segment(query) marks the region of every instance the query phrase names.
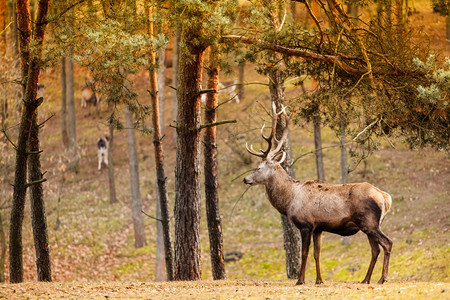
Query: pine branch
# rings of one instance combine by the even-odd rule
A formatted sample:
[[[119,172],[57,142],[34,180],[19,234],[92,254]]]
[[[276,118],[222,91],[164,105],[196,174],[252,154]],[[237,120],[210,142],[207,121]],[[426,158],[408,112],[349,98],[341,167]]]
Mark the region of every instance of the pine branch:
[[[54,112],[51,116],[38,125],[39,128],[42,128],[45,124],[47,122],[52,118],[55,116]]]
[[[33,185],[39,184],[44,182],[48,180],[45,178],[41,178],[41,179],[30,182],[26,184],[25,183],[25,188],[27,188]]]
[[[3,126],[2,130],[1,130],[8,141],[12,146],[15,151],[19,150],[18,149],[17,147],[9,137],[6,132],[6,130]]]
[[[269,44],[263,41],[258,39],[254,39],[243,36],[233,35],[227,35],[222,37],[222,41],[227,42],[227,41],[236,42],[242,42],[246,44],[254,44],[266,49],[286,55],[291,56],[300,57],[311,60],[337,64],[336,65],[340,68],[346,72],[350,74],[357,75],[361,75],[367,72],[367,70],[361,70],[354,67],[350,65],[343,61],[339,56],[322,54],[317,53],[305,50],[295,49],[290,48],[274,44]]]
[[[225,121],[221,121],[212,123],[204,124],[199,126],[198,129],[199,130],[206,128],[217,126],[230,123],[235,123],[238,121],[234,120],[223,120]]]

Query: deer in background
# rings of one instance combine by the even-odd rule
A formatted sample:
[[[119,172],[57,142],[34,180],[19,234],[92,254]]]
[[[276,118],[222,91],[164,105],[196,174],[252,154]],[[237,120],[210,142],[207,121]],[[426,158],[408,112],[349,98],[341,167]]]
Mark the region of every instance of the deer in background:
[[[86,77],[85,80],[85,85],[82,89],[81,107],[84,108],[88,108],[88,113],[90,116],[90,107],[93,106],[95,107],[95,111],[96,115],[98,112],[98,108],[100,101],[100,99],[93,89],[94,83],[94,81]]]
[[[320,270],[319,258],[323,231],[346,236],[354,235],[360,230],[367,235],[372,251],[372,256],[367,273],[362,283],[369,283],[381,246],[384,251],[384,259],[381,279],[377,282],[381,284],[387,281],[390,252],[394,242],[381,231],[380,226],[392,203],[391,196],[368,183],[332,184],[321,181],[299,181],[292,179],[280,164],[285,160],[286,154],[282,149],[288,133],[288,117],[283,106],[278,113],[273,103],[272,112],[272,127],[270,135],[266,137],[263,132],[264,125],[261,130],[262,137],[269,144],[266,150],[255,151],[252,146],[246,145],[247,151],[251,154],[262,158],[262,161],[254,171],[243,180],[245,184],[252,185],[260,184],[266,186],[266,193],[271,204],[282,214],[287,216],[300,231],[302,242],[301,267],[297,285],[305,284],[305,269],[312,236],[314,244],[314,255],[316,266],[316,284],[323,284]],[[286,119],[286,124],[280,141],[275,138],[277,120],[282,114]],[[275,149],[271,151],[273,139],[277,144]]]
[[[218,91],[219,96],[223,94],[227,94],[229,98],[228,102],[229,101],[235,100],[236,104],[240,102],[240,99],[238,95],[236,86],[238,85],[238,80],[233,80],[235,81],[227,82],[223,82],[225,83],[219,82],[218,85]],[[204,92],[201,96],[201,102],[204,103],[206,102],[206,95]]]

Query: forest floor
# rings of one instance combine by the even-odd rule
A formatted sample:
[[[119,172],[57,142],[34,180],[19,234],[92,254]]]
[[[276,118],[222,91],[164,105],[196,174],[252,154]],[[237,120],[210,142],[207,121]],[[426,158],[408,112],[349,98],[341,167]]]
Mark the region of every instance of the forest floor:
[[[363,284],[346,282],[336,283],[326,283],[322,285],[308,284],[301,286],[295,286],[295,281],[243,281],[227,280],[220,281],[145,283],[127,282],[112,282],[92,283],[84,282],[62,283],[58,282],[50,283],[42,283],[0,284],[0,298],[11,299],[58,299],[65,298],[78,299],[82,298],[97,299],[127,298],[142,299],[271,299],[324,299],[328,298],[337,299],[450,299],[450,283],[415,282],[405,283],[387,283],[383,285],[373,284]]]

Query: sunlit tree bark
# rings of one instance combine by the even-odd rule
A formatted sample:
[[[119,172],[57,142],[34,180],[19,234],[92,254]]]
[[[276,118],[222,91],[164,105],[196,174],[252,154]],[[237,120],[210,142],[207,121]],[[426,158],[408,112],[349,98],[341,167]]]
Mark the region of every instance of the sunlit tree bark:
[[[223,242],[221,218],[219,210],[218,180],[217,159],[217,145],[216,126],[212,126],[205,129],[204,138],[204,158],[205,194],[206,209],[209,237],[211,262],[213,277],[214,280],[226,279],[224,259]],[[218,91],[219,77],[219,56],[217,47],[211,47],[208,71],[207,89]],[[206,124],[212,124],[217,122],[218,92],[215,93],[208,93],[206,98],[205,117]]]
[[[164,166],[164,153],[162,143],[162,138],[159,105],[158,80],[156,66],[156,53],[152,51],[149,52],[151,67],[149,71],[150,83],[150,94],[152,110],[152,122],[154,130],[153,134],[153,142],[155,149],[155,156],[156,172],[158,192],[158,198],[161,219],[157,221],[162,223],[162,227],[164,244],[164,251],[166,266],[167,281],[168,279],[170,281],[174,279],[174,259],[171,232],[171,228],[168,204],[167,184]],[[152,20],[152,9],[149,5],[148,12],[149,25],[148,29],[150,38],[154,38],[154,28]]]
[[[175,280],[197,280],[201,279],[200,250],[200,184],[199,155],[200,149],[199,145],[200,135],[200,92],[203,62],[205,48],[192,45],[191,41],[196,39],[195,33],[183,28],[181,35],[181,41],[185,46],[180,49],[180,55],[178,89],[177,142],[176,167],[175,171],[176,187],[175,210]]]

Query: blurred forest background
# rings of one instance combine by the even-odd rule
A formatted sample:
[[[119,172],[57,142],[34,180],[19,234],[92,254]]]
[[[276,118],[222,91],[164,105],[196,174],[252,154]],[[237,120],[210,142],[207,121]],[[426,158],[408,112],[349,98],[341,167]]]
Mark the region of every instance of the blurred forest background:
[[[262,186],[249,188],[242,183],[243,176],[257,165],[245,148],[245,144],[262,145],[260,127],[271,123],[270,102],[287,105],[293,120],[290,124],[288,167],[298,180],[323,179],[332,183],[368,181],[393,196],[393,205],[381,228],[394,241],[389,278],[392,282],[415,281],[449,282],[450,266],[450,164],[448,151],[449,137],[450,47],[450,3],[438,0],[316,1],[202,1],[30,0],[0,0],[0,101],[1,105],[0,164],[0,280],[5,281],[148,281],[212,279],[255,279],[280,280],[295,276],[290,256],[286,259],[284,240],[289,231],[277,211],[270,206]],[[370,248],[365,235],[360,233],[347,239],[331,234],[324,234],[321,263],[324,281],[361,281],[369,262]],[[109,161],[98,166],[97,141],[109,137]],[[315,273],[311,256],[306,277],[311,282]],[[381,271],[381,262],[377,262],[375,278]],[[50,255],[46,267],[44,252]]]

